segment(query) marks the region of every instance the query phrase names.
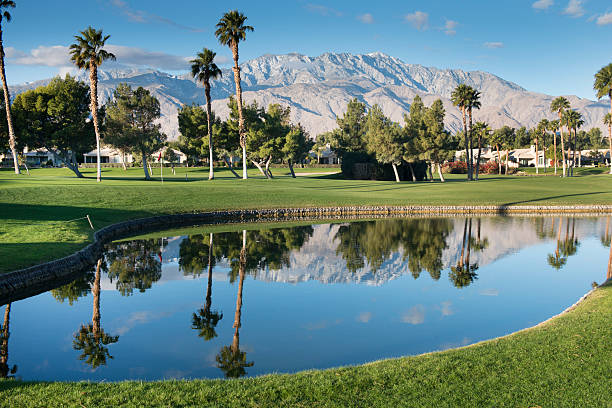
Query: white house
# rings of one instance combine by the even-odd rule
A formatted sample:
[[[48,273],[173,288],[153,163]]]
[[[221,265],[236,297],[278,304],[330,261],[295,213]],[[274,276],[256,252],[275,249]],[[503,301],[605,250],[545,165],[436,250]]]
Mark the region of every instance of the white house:
[[[103,163],[119,164],[123,163],[123,157],[122,153],[118,150],[113,148],[105,147],[100,149],[100,162]],[[97,163],[97,150],[93,150],[84,154],[84,163],[86,164]],[[126,163],[130,163],[134,160],[130,154],[126,154],[125,157]]]

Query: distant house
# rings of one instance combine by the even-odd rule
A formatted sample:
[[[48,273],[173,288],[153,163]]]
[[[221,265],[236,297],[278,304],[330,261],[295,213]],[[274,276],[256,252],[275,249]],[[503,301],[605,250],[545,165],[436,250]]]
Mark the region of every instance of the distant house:
[[[179,150],[167,147],[162,148],[162,149],[155,152],[150,156],[151,158],[152,163],[158,163],[160,162],[159,158],[161,153],[162,157],[162,159],[168,149],[172,150],[177,158],[177,161],[174,163],[184,164],[187,160],[187,155],[182,152]],[[164,163],[168,163],[166,159],[164,159]]]
[[[310,157],[317,160],[317,163],[322,164],[339,164],[339,159],[337,155],[333,152],[328,144],[325,149],[323,149],[318,152],[310,151]]]
[[[100,162],[102,163],[119,164],[123,163],[123,157],[122,153],[118,150],[113,148],[106,147],[100,149]],[[93,150],[89,152],[84,154],[84,163],[87,164],[97,163],[97,150]],[[125,157],[126,163],[131,163],[133,160],[132,155],[126,153]]]

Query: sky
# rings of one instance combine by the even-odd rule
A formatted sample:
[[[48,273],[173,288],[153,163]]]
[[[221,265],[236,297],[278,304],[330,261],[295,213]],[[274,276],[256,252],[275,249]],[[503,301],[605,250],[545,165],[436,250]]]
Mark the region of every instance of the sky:
[[[8,84],[17,84],[75,72],[69,60],[67,48],[74,40],[74,36],[90,25],[110,35],[107,48],[117,56],[117,64],[134,67],[149,67],[172,73],[187,72],[190,58],[205,46],[217,52],[217,64],[228,67],[232,52],[214,37],[215,25],[226,11],[237,9],[248,17],[247,23],[255,28],[240,45],[240,62],[266,54],[298,53],[313,56],[329,52],[367,53],[379,51],[398,58],[407,63],[444,68],[487,71],[532,91],[555,95],[576,95],[594,100],[593,74],[612,61],[612,0],[479,0],[381,1],[377,2],[354,0],[343,1],[299,0],[269,1],[238,1],[182,0],[172,3],[155,0],[64,0],[57,2],[42,0],[16,0],[17,7],[11,11],[12,21],[2,21]],[[106,62],[101,69],[112,68]]]

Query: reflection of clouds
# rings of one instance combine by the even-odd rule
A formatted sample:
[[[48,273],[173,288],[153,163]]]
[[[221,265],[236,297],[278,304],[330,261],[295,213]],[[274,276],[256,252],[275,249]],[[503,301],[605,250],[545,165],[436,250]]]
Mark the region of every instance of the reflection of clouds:
[[[450,301],[445,301],[441,303],[440,308],[441,314],[444,316],[449,316],[454,314],[454,312],[451,307],[452,306],[452,302]]]
[[[402,315],[402,322],[411,324],[415,325],[424,323],[425,319],[425,307],[419,304],[413,307]]]
[[[499,289],[489,288],[480,291],[479,294],[485,296],[498,296],[499,294]]]
[[[37,365],[34,369],[34,371],[39,371],[46,370],[48,367],[49,369],[49,363],[48,359],[45,359],[41,364]]]
[[[450,342],[442,343],[438,348],[438,350],[444,350],[465,346],[471,343],[472,342],[470,338],[466,337],[465,337],[459,342]]]
[[[181,379],[186,377],[190,372],[191,371],[187,371],[175,369],[169,369],[164,372],[164,379]]]
[[[141,377],[145,375],[147,370],[146,369],[145,367],[133,367],[129,368],[129,374],[131,378],[140,377]]]
[[[310,331],[311,330],[320,330],[328,328],[334,326],[339,325],[342,321],[341,319],[337,319],[334,321],[329,321],[325,320],[317,322],[311,322],[304,325],[301,327],[303,328]]]
[[[364,313],[360,313],[357,317],[356,320],[362,323],[368,323],[370,320],[372,316],[372,313],[370,312],[362,312]]]
[[[157,313],[150,311],[138,311],[130,314],[120,327],[115,330],[116,335],[120,336],[125,334],[135,326],[139,324],[145,324],[150,322],[156,320],[171,316],[173,314],[169,312],[163,312]]]

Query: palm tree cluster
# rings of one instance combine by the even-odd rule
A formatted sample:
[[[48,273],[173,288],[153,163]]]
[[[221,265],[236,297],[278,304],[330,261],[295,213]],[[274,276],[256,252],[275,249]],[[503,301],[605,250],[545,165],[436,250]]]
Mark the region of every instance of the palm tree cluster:
[[[481,107],[480,98],[480,92],[475,89],[474,88],[464,84],[459,84],[454,90],[451,95],[451,100],[453,104],[459,108],[461,112],[464,131],[464,135],[466,155],[468,180],[474,180],[474,171],[473,167],[474,161],[472,156],[473,154],[473,109],[478,109]],[[479,162],[477,162],[476,171],[476,179],[478,179]],[[479,144],[479,157],[480,155],[480,143]],[[480,137],[479,142],[481,142]]]

